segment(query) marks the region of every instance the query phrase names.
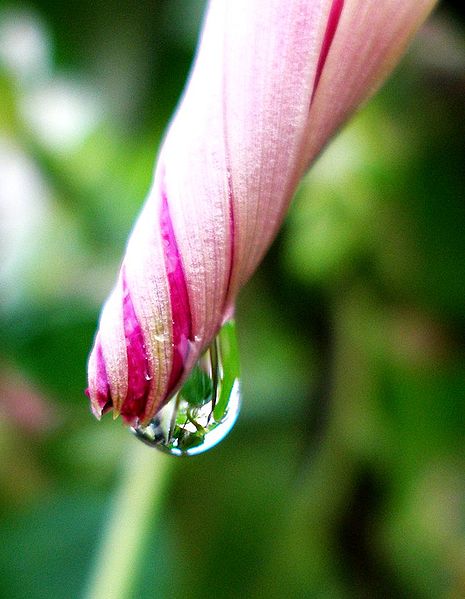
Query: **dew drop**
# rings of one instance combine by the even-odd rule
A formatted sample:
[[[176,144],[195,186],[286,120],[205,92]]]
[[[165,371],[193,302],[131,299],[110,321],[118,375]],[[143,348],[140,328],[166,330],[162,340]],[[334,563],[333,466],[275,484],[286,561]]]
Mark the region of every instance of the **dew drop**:
[[[189,456],[203,453],[218,444],[228,434],[235,424],[240,408],[239,362],[234,320],[229,320],[222,328],[212,343],[196,364],[183,386],[162,409],[148,425],[134,427],[130,429],[139,439],[148,445],[175,456]]]

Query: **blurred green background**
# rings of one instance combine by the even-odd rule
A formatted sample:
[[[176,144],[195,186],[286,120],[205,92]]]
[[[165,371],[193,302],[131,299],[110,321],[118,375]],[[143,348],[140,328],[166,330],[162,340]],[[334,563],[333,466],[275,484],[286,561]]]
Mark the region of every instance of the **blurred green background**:
[[[131,597],[184,598],[282,597],[289,598],[465,598],[465,142],[465,47],[463,6],[444,3],[422,30],[392,79],[331,144],[303,182],[284,226],[262,267],[242,294],[237,313],[243,382],[243,411],[234,432],[211,453],[186,460],[170,459],[158,517],[147,517],[147,534]],[[130,227],[148,188],[157,147],[184,84],[194,50],[204,2],[194,0],[36,2],[0,4],[0,596],[10,599],[67,599],[84,596],[127,455],[136,442],[117,420],[94,421],[84,396],[86,361],[100,307],[114,280]]]

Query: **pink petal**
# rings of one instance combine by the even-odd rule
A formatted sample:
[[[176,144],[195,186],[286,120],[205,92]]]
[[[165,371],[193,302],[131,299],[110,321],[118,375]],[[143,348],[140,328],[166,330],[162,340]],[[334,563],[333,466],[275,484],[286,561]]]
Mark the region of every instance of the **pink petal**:
[[[341,123],[373,90],[396,62],[413,32],[434,4],[433,0],[252,0],[211,0],[196,61],[188,85],[161,150],[151,192],[130,237],[121,276],[101,315],[100,330],[89,363],[90,398],[97,416],[111,406],[129,423],[148,422],[176,389],[224,321],[232,313],[237,293],[251,276],[275,236],[302,174]]]
[[[311,109],[307,126],[307,143],[305,149],[305,163],[306,167],[316,157],[333,134],[358,106],[373,94],[399,60],[409,41],[435,4],[435,0],[384,0],[380,2],[373,0],[362,2],[346,0],[325,64]]]

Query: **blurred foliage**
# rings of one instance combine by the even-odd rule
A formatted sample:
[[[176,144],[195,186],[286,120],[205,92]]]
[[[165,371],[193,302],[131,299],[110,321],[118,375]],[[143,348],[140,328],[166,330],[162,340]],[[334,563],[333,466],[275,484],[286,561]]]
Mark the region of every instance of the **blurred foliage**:
[[[381,92],[330,145],[303,182],[286,223],[262,267],[242,295],[237,314],[245,407],[236,429],[222,445],[207,455],[175,463],[161,518],[150,536],[134,597],[316,597],[320,598],[373,597],[465,597],[465,309],[465,146],[465,49],[462,6],[456,4],[453,13],[444,6],[421,32],[402,65]],[[148,187],[156,149],[180,93],[192,58],[204,2],[191,0],[55,3],[55,1],[0,4],[0,447],[0,547],[1,597],[30,599],[78,597],[83,592],[128,444],[134,442],[119,423],[92,420],[84,395],[86,358],[101,303],[111,287],[130,226]]]

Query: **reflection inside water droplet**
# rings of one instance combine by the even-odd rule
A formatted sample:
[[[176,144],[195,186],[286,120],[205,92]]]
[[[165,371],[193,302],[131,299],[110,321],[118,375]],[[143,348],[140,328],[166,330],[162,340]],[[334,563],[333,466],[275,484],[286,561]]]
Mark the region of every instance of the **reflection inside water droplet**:
[[[217,444],[227,435],[234,425],[240,409],[239,364],[234,321],[229,321],[222,328],[207,350],[197,363],[183,386],[147,426],[132,427],[131,431],[142,441],[167,453],[178,456],[187,456],[203,453]]]

